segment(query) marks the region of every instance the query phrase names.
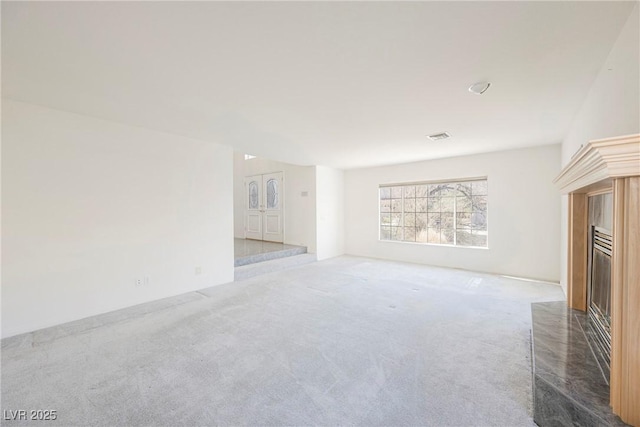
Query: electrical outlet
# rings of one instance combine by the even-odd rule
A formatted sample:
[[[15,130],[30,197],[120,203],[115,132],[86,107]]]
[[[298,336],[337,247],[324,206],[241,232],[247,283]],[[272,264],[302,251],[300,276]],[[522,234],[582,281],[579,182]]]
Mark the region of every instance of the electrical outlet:
[[[139,277],[135,278],[134,279],[134,283],[136,287],[140,287],[143,286],[144,282],[143,278]]]

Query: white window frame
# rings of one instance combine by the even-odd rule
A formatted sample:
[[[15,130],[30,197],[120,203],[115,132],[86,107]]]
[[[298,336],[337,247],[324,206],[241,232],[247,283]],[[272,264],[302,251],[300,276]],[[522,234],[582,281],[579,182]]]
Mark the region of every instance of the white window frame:
[[[464,178],[431,181],[424,181],[400,183],[380,184],[378,188],[378,240],[381,242],[404,243],[410,244],[444,246],[460,248],[489,249],[489,188],[489,180],[487,176],[482,177]],[[445,243],[435,243],[404,240],[405,226],[405,192],[403,188],[400,200],[402,205],[401,218],[401,224],[402,240],[386,239],[382,238],[382,214],[387,212],[382,212],[381,208],[382,194],[381,192],[383,188],[416,186],[425,185],[450,184],[453,185],[472,181],[485,181],[487,185],[487,193],[481,196],[486,197],[486,209],[485,213],[486,229],[486,246],[457,245],[458,231],[464,229],[458,229],[456,224],[457,218],[457,201],[458,197],[453,197],[453,244]]]

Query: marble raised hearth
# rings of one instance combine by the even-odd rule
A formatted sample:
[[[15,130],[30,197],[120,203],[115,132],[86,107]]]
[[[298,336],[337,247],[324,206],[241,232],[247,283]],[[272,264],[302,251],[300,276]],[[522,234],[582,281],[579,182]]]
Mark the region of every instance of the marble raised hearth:
[[[539,426],[627,426],[612,411],[609,405],[609,386],[589,344],[585,334],[587,318],[586,313],[569,308],[563,300],[559,302],[537,303],[532,304],[532,328],[534,420]]]

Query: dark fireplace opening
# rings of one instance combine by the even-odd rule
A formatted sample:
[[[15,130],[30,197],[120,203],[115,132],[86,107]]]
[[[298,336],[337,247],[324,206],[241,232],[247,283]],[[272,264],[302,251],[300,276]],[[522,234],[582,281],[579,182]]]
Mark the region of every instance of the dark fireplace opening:
[[[589,264],[590,268],[588,292],[588,331],[594,345],[596,354],[608,379],[610,369],[611,347],[611,267],[612,245],[612,233],[604,228],[592,226],[590,239]]]

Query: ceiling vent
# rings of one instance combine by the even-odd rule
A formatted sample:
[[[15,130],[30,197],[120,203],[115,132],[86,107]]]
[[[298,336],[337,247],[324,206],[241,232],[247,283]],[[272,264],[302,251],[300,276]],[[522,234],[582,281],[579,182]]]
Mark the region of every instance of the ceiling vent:
[[[450,136],[447,132],[443,132],[441,133],[433,134],[428,136],[429,139],[433,141],[441,140],[445,139],[450,138]]]

